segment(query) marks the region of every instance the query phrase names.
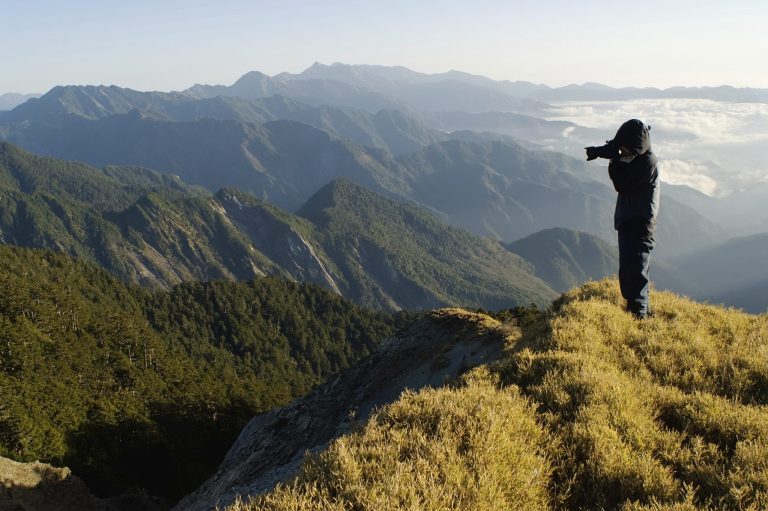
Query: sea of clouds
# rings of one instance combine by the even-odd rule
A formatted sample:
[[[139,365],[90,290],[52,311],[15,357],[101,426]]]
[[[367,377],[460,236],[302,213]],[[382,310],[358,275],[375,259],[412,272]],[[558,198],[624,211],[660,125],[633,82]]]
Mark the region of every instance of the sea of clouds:
[[[734,103],[695,99],[645,99],[625,101],[581,102],[556,103],[548,119],[571,121],[586,129],[569,129],[563,133],[564,145],[560,149],[572,154],[578,152],[578,145],[598,145],[613,137],[617,128],[627,119],[638,118],[652,126],[652,148],[662,162],[662,179],[667,183],[688,185],[712,196],[722,196],[736,190],[745,189],[758,182],[768,182],[768,103]]]

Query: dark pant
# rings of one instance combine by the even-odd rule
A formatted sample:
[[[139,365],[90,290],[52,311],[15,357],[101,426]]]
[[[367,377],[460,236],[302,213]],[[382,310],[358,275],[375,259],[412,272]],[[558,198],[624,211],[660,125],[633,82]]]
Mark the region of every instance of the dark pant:
[[[627,310],[639,317],[646,317],[650,311],[649,298],[649,276],[650,252],[654,247],[655,241],[653,235],[645,229],[618,230],[619,258],[619,280],[622,296],[627,302]]]

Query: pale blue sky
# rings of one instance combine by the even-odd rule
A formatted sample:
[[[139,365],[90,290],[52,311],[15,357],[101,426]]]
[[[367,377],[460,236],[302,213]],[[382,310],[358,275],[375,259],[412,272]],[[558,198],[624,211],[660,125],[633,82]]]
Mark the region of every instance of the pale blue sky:
[[[279,1],[121,0],[0,0],[0,92],[43,92],[58,84],[114,84],[141,90],[181,90],[197,82],[229,84],[251,69],[273,74],[283,71],[299,72],[316,61],[402,65],[427,73],[458,69],[499,79],[526,80],[555,86],[592,80],[614,86],[730,85],[768,88],[768,2],[764,0],[736,0],[711,2],[650,0],[645,2],[540,0],[535,2],[489,0]]]

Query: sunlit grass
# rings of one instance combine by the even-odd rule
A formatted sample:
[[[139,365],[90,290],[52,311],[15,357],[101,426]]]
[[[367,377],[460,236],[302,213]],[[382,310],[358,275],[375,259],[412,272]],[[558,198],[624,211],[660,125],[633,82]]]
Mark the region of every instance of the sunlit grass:
[[[455,387],[404,394],[399,401],[381,409],[359,432],[338,439],[323,453],[309,457],[296,480],[232,509],[424,510],[595,509],[663,510],[768,508],[768,317],[696,303],[670,293],[653,293],[654,316],[642,322],[625,313],[615,280],[590,283],[567,294],[539,322],[525,328],[521,339],[516,330],[497,324],[512,346],[503,362],[475,370]]]

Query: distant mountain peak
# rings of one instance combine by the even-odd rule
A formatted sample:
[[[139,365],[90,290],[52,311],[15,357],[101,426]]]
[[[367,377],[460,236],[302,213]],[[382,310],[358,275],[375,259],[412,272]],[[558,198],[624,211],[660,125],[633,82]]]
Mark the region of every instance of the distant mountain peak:
[[[582,86],[584,87],[588,87],[594,89],[611,90],[612,88],[606,85],[596,82],[585,82]]]
[[[264,73],[256,70],[253,70],[246,73],[239,78],[235,83],[246,80],[261,79],[270,79],[270,77]]]
[[[231,87],[233,89],[241,92],[250,87],[257,87],[257,91],[273,90],[277,91],[273,84],[273,79],[269,76],[259,71],[254,70],[247,73],[240,77]]]
[[[371,200],[384,199],[363,187],[346,178],[339,178],[331,181],[316,191],[305,203],[296,214],[308,218],[316,218],[324,209],[337,206],[344,201],[344,198],[350,194],[365,200]]]

